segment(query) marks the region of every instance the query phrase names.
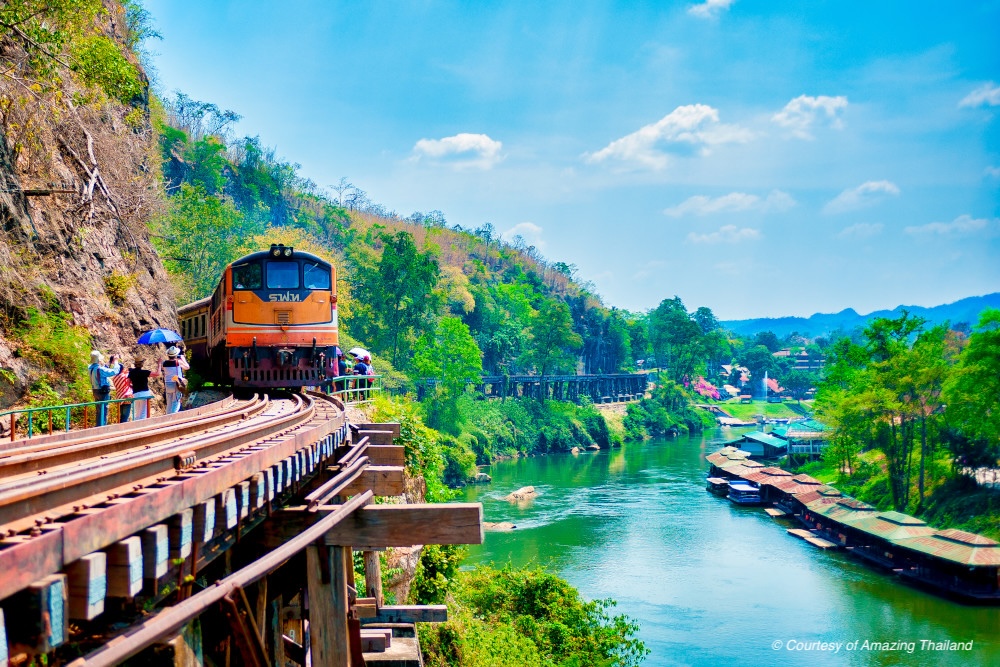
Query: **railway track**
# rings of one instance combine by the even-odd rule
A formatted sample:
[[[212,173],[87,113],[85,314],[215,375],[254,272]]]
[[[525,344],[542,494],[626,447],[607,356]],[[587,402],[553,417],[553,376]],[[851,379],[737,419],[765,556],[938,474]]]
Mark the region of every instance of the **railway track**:
[[[0,570],[0,601],[78,559],[218,497],[221,511],[246,516],[313,471],[346,436],[346,422],[341,406],[317,396],[296,396],[275,400],[259,396],[246,400],[228,400],[193,411],[78,433],[62,434],[7,444],[0,452]]]
[[[190,640],[219,664],[275,667],[289,660],[304,665],[345,667],[383,658],[392,641],[402,644],[399,665],[420,662],[417,639],[392,636],[383,626],[447,620],[445,606],[386,605],[382,594],[379,549],[425,544],[482,543],[482,507],[477,504],[373,504],[373,497],[403,495],[405,450],[393,441],[400,436],[400,424],[348,425],[341,401],[319,394],[226,400],[180,414],[0,444],[0,665],[28,663],[110,667],[134,655],[141,662],[164,648],[172,652],[174,667],[204,664],[183,646]],[[354,583],[353,549],[361,550],[364,563],[364,597]]]

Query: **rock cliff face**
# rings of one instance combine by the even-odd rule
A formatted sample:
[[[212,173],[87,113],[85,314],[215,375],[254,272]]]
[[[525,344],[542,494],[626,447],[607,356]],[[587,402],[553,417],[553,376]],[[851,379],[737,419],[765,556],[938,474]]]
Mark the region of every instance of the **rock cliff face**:
[[[29,309],[53,315],[88,331],[94,348],[126,354],[149,353],[133,347],[138,332],[153,327],[177,328],[175,303],[165,271],[149,240],[148,222],[161,211],[165,201],[147,99],[135,98],[129,105],[110,100],[74,82],[67,70],[55,90],[39,92],[15,77],[0,76],[0,326],[0,410],[18,402],[37,379],[44,376],[49,384],[62,394],[75,378],[58,376],[46,360],[23,352]],[[122,44],[123,16],[120,7],[108,2],[108,12],[99,19],[101,32]],[[0,40],[0,53],[7,62],[17,62],[18,43]],[[133,53],[125,56],[138,67]]]

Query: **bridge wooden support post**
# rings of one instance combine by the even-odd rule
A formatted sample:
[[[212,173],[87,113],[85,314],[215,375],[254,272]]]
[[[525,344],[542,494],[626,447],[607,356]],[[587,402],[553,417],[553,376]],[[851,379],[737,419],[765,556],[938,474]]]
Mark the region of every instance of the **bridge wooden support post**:
[[[350,667],[351,661],[347,619],[348,609],[347,570],[347,549],[337,546],[312,545],[306,548],[310,628],[309,635],[311,662],[312,667]]]
[[[365,577],[366,597],[375,598],[377,607],[383,606],[384,602],[381,577],[380,558],[379,552],[375,551],[363,551],[363,556]]]

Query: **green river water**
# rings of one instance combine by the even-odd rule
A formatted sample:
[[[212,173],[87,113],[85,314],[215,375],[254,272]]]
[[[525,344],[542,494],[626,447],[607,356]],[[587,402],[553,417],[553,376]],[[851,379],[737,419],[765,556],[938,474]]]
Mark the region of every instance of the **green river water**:
[[[547,456],[499,462],[488,469],[494,483],[466,489],[467,500],[483,502],[486,522],[515,522],[517,529],[509,533],[487,532],[484,545],[472,547],[467,564],[487,562],[542,565],[570,581],[588,599],[612,597],[619,602],[615,613],[626,613],[641,624],[640,637],[651,651],[645,665],[865,665],[1000,665],[1000,608],[967,607],[904,585],[838,551],[822,551],[784,532],[794,524],[769,518],[761,508],[738,507],[705,491],[706,457],[724,437],[719,430],[700,435],[632,444],[612,451]],[[507,493],[532,484],[541,495],[521,507],[502,500]],[[940,651],[923,645],[920,640],[973,642],[971,650]],[[871,642],[899,642],[877,651]],[[840,646],[817,647],[816,641]]]

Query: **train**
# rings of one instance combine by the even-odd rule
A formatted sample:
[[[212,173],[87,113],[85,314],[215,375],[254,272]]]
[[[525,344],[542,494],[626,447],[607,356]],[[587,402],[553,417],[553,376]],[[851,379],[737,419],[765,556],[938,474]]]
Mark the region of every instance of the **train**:
[[[297,389],[321,384],[325,374],[324,364],[334,357],[338,349],[337,278],[335,267],[319,257],[281,244],[273,244],[269,249],[244,256],[226,266],[212,295],[178,308],[181,336],[190,352],[192,369],[207,381],[236,388],[259,389]]]

